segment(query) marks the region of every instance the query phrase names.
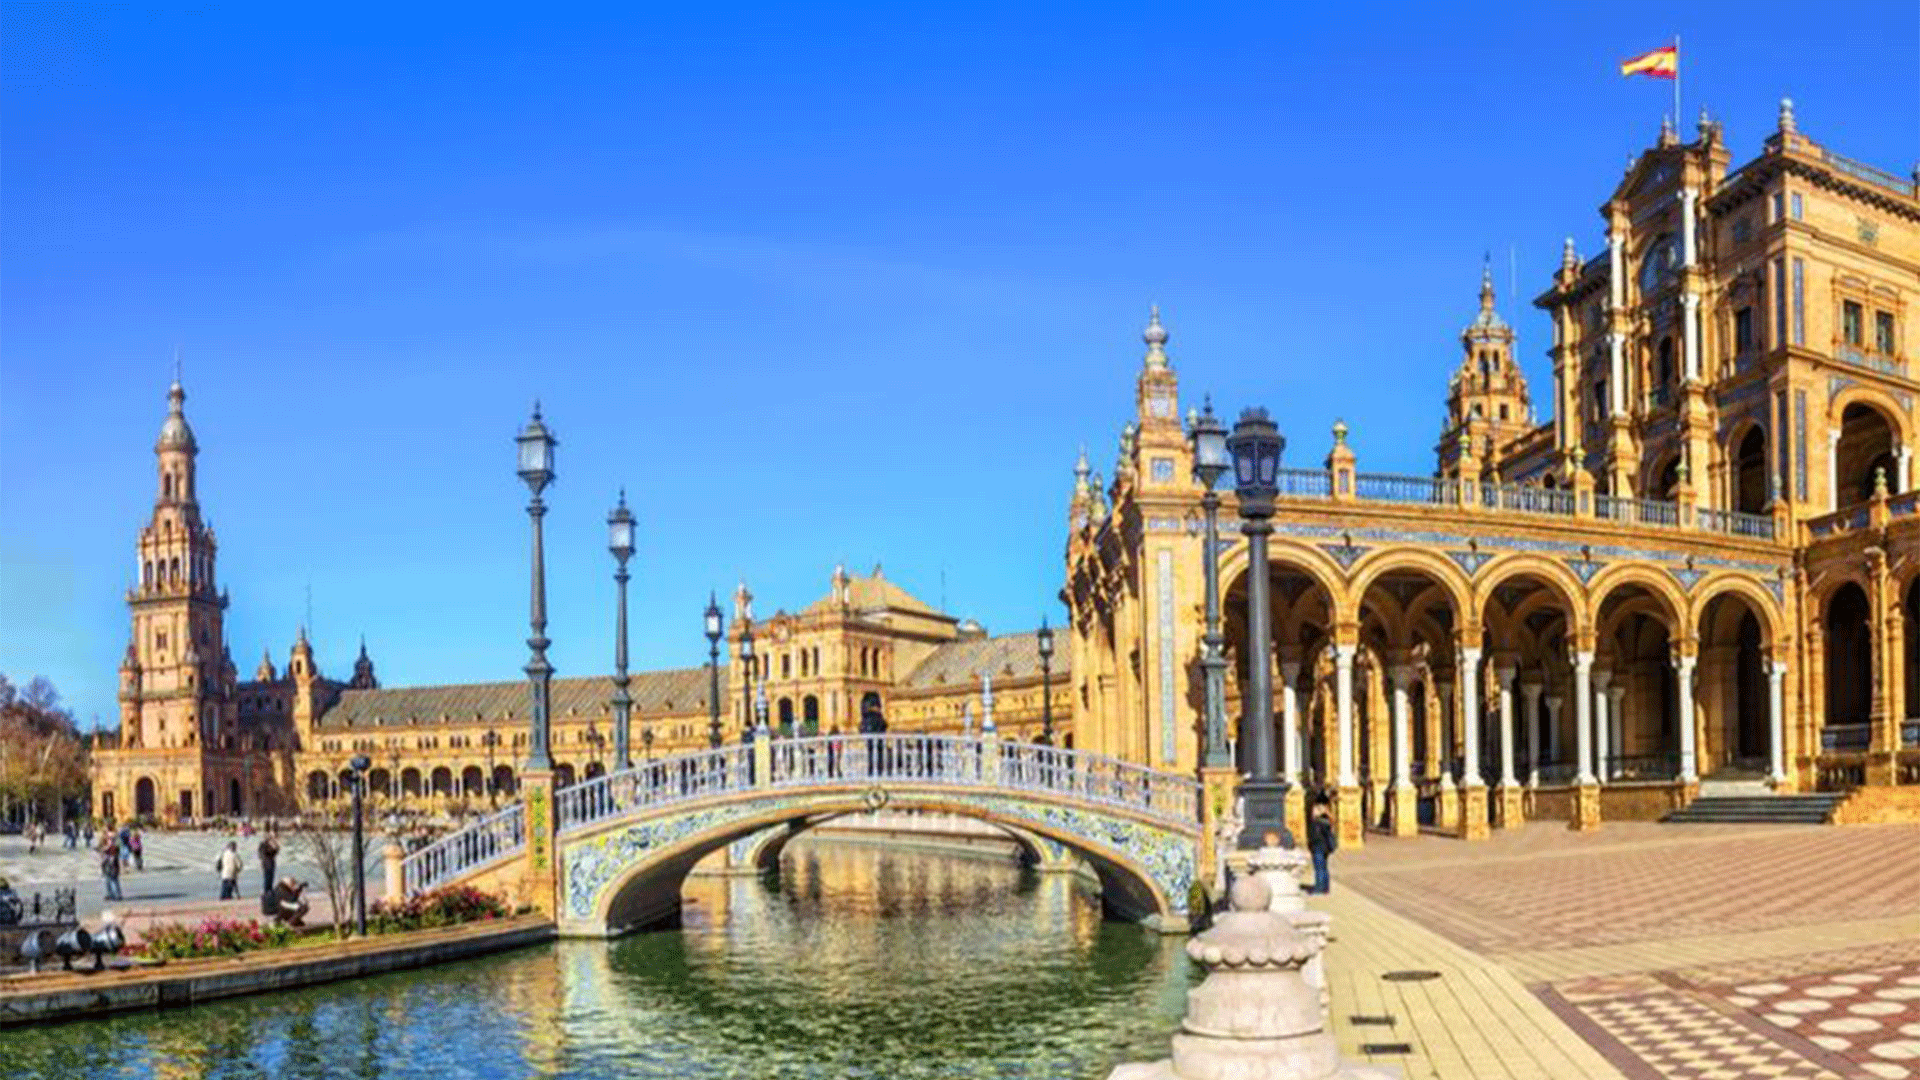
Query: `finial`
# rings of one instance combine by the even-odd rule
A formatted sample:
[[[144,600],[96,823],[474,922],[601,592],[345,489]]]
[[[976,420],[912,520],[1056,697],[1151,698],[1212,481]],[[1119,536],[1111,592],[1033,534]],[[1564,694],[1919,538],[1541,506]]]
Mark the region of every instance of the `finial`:
[[[1190,406],[1186,415],[1186,428],[1190,432],[1199,425],[1199,414],[1198,410]]]
[[[1090,475],[1090,465],[1085,444],[1081,443],[1079,451],[1079,455],[1074,468],[1074,473],[1077,478],[1083,481]]]
[[[1887,469],[1882,465],[1875,468],[1873,498],[1878,499],[1885,499],[1889,493]]]
[[[1659,141],[1659,145],[1664,147],[1675,145],[1678,141],[1674,118],[1668,114],[1663,114]]]
[[[625,498],[624,485],[619,488],[618,499],[618,508],[626,508],[626,502]]]
[[[175,369],[173,383],[174,387],[179,387],[182,383],[182,350],[180,344],[176,343],[174,350],[174,365]]]
[[[533,402],[533,409],[532,416],[533,420],[538,421],[542,419],[540,398],[536,397]]]
[[[1700,108],[1698,120],[1698,131],[1702,138],[1711,137],[1713,126],[1707,109],[1704,105]]]
[[[1677,463],[1676,472],[1676,482],[1681,485],[1686,485],[1690,483],[1690,467],[1686,458],[1683,455]]]
[[[1334,437],[1336,447],[1344,446],[1346,442],[1346,438],[1349,430],[1343,419],[1336,419],[1332,427],[1332,433]]]
[[[1796,131],[1796,126],[1793,103],[1791,98],[1783,97],[1780,103],[1778,121],[1778,130],[1783,133],[1792,133]]]
[[[1576,269],[1579,264],[1576,242],[1574,238],[1570,235],[1565,238],[1563,245],[1562,266],[1566,269]]]
[[[1483,256],[1483,271],[1480,292],[1480,306],[1483,311],[1491,311],[1494,305],[1494,289],[1492,273],[1490,252],[1485,252]]]
[[[1144,342],[1149,346],[1146,358],[1147,366],[1152,369],[1161,369],[1168,366],[1164,347],[1169,337],[1167,330],[1161,323],[1159,309],[1156,302],[1150,309],[1150,320],[1142,335]]]

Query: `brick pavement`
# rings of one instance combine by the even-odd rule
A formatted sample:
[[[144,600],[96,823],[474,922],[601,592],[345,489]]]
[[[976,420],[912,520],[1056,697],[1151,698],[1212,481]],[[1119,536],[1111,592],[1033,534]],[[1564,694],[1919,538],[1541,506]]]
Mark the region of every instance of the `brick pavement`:
[[[1381,842],[1335,856],[1337,892],[1312,903],[1335,914],[1335,943],[1328,952],[1337,1026],[1345,1053],[1378,1042],[1409,1043],[1411,1053],[1372,1055],[1376,1061],[1400,1063],[1413,1078],[1620,1076],[1631,1079],[1920,1080],[1920,826],[1828,827],[1609,825],[1597,834],[1574,834],[1555,824],[1538,824],[1471,845],[1431,836]],[[1439,978],[1413,984],[1382,981],[1387,972],[1420,968],[1441,972]]]

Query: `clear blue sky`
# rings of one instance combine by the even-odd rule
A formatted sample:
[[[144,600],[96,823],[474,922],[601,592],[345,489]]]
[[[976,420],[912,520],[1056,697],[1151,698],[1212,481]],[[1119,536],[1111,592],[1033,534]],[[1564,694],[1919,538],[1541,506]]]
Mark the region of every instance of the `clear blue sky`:
[[[0,672],[51,677],[80,715],[112,721],[135,534],[153,499],[152,447],[178,342],[199,441],[203,506],[219,532],[231,646],[245,676],[267,646],[282,664],[311,589],[321,667],[343,676],[363,631],[389,685],[518,678],[525,659],[527,527],[511,441],[537,394],[562,441],[548,537],[554,661],[563,676],[609,669],[613,599],[603,520],[623,483],[641,522],[632,603],[636,668],[700,664],[706,593],[748,578],[763,614],[817,599],[836,560],[887,575],[1001,632],[1056,618],[1071,464],[1080,443],[1108,476],[1132,397],[1148,303],[1164,306],[1184,397],[1272,407],[1300,464],[1323,457],[1332,419],[1345,417],[1364,468],[1425,473],[1487,248],[1539,400],[1547,397],[1546,324],[1506,293],[1511,244],[1525,295],[1537,294],[1570,233],[1588,255],[1601,246],[1598,206],[1669,106],[1669,83],[1618,77],[1617,62],[1682,34],[1686,125],[1706,103],[1744,161],[1772,128],[1779,97],[1795,97],[1801,130],[1843,152],[1904,175],[1920,155],[1920,14],[1913,3],[1854,4],[1841,19],[1806,3],[1217,6],[1108,2],[1071,8],[1033,4],[629,6],[583,15],[537,5],[402,12],[387,6],[200,5],[196,10],[7,4],[0,221]]]

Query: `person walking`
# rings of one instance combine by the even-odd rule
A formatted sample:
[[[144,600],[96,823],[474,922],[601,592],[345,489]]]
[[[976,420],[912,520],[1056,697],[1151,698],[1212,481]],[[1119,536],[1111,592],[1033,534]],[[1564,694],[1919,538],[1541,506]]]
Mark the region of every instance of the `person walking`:
[[[141,830],[135,829],[131,833],[129,842],[135,870],[144,872],[143,847]]]
[[[120,878],[121,864],[118,846],[109,834],[98,850],[104,885],[104,899],[108,901],[119,901],[123,899],[120,887]]]
[[[83,842],[87,849],[93,849],[95,832],[91,818],[88,818],[82,827],[83,831]]]
[[[75,849],[78,841],[79,830],[76,822],[71,819],[64,821],[62,827],[64,843],[64,847],[69,850]]]
[[[1330,880],[1329,857],[1337,849],[1338,841],[1328,802],[1323,798],[1315,802],[1308,821],[1308,845],[1315,873],[1314,884],[1305,891],[1309,894],[1323,895],[1330,892]]]
[[[263,875],[263,895],[272,892],[276,882],[277,857],[280,851],[280,845],[277,838],[277,826],[269,821],[257,850]]]
[[[242,867],[242,861],[237,851],[237,841],[229,841],[225,848],[216,860],[216,869],[220,877],[220,900],[234,899],[238,897],[238,880]]]

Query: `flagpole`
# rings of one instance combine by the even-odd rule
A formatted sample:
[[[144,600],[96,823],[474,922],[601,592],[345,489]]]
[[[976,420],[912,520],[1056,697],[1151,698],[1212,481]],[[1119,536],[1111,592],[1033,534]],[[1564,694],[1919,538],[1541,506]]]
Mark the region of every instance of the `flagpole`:
[[[1681,107],[1680,36],[1676,33],[1674,40],[1674,64],[1675,68],[1674,87],[1674,132],[1677,140],[1683,123]]]

